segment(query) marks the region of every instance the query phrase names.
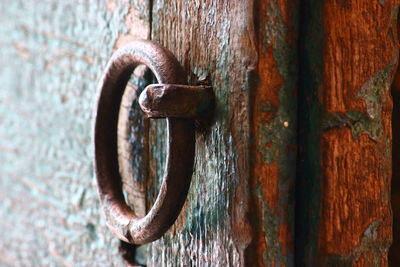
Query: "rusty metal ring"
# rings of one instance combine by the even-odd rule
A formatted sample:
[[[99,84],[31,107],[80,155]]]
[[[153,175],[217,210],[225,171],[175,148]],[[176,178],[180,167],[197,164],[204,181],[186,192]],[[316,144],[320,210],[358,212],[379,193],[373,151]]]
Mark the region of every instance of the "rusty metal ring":
[[[167,140],[168,145],[166,165],[163,179],[158,196],[153,206],[145,216],[140,218],[129,208],[124,199],[118,163],[117,140],[117,129],[119,109],[123,93],[133,71],[139,64],[144,64],[152,71],[159,83],[174,84],[185,84],[183,70],[173,54],[161,46],[151,41],[137,40],[118,50],[112,57],[107,66],[99,87],[94,128],[94,137],[95,171],[101,203],[106,216],[107,225],[115,235],[123,241],[135,244],[144,244],[160,238],[170,227],[174,222],[179,214],[185,201],[190,184],[193,168],[195,148],[194,127],[193,120],[184,118],[167,118],[168,132]]]

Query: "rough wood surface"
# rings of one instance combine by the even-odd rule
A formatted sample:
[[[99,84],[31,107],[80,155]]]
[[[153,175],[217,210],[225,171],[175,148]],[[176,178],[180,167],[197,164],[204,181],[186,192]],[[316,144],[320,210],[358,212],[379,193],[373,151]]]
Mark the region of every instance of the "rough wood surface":
[[[251,158],[252,164],[251,171],[252,209],[251,219],[254,230],[254,238],[248,253],[255,253],[249,259],[249,266],[294,266],[294,186],[296,165],[297,97],[297,42],[298,20],[298,1],[290,0],[286,1],[256,1],[255,14],[258,57],[257,71],[253,77],[254,83],[251,87],[252,95],[250,108],[252,112],[252,151]]]
[[[97,1],[18,0],[0,2],[0,9],[0,128],[0,266],[124,266],[119,251],[119,242],[108,230],[101,215],[92,168],[91,122],[96,88],[102,72],[113,50],[128,38],[147,37],[149,30],[149,1]],[[131,27],[125,26],[129,20]]]
[[[391,157],[391,121],[392,103],[390,88],[398,57],[398,41],[396,25],[398,3],[394,1],[320,1],[308,0],[303,2],[301,11],[302,17],[300,36],[300,83],[299,96],[300,152],[298,178],[296,249],[296,262],[300,266],[388,266],[387,256],[392,237],[392,218],[390,205]]]
[[[212,1],[120,0],[94,1],[16,0],[0,4],[0,180],[0,266],[124,266],[122,254],[132,263],[156,266],[274,266],[318,266],[386,266],[391,237],[390,185],[391,173],[391,120],[392,102],[389,89],[398,61],[398,39],[396,27],[398,4],[395,0],[327,1],[252,0]],[[104,225],[92,173],[91,116],[97,82],[112,51],[133,39],[150,37],[163,44],[175,54],[184,67],[190,84],[198,79],[209,80],[215,91],[217,101],[214,121],[197,132],[196,169],[187,202],[175,225],[162,239],[146,246],[135,247],[120,243]],[[120,162],[128,203],[143,215],[157,195],[165,160],[165,121],[156,120],[135,129],[122,125],[120,143],[129,147],[121,149]],[[299,151],[295,221],[293,188],[296,156],[296,98],[299,98]],[[136,123],[142,121],[137,108],[128,107],[134,95],[127,93],[121,115]],[[143,87],[147,81],[141,76],[131,79],[130,88]],[[140,134],[147,126],[150,130],[148,151],[143,145],[146,141]],[[296,26],[298,19],[298,2],[300,2],[301,24]],[[298,66],[300,71],[298,97],[296,86]],[[134,185],[141,185],[137,193],[129,190]],[[296,47],[299,30],[300,50]],[[297,226],[294,240],[294,220]]]
[[[185,67],[189,81],[193,83],[196,79],[190,79],[191,75],[201,77],[209,76],[216,95],[216,105],[215,120],[209,129],[198,133],[196,139],[196,168],[188,198],[184,210],[173,228],[161,239],[149,245],[147,249],[147,266],[237,266],[245,262],[245,250],[251,239],[251,230],[246,217],[248,210],[249,152],[249,134],[250,130],[248,109],[249,93],[249,73],[255,68],[256,54],[253,25],[253,1],[153,1],[152,24],[152,39],[158,41],[171,50]],[[150,134],[158,136],[160,140],[165,136],[162,125],[156,125]],[[163,155],[163,146],[157,144],[152,152],[153,157],[159,162],[157,155]],[[157,163],[154,180],[159,179],[161,163]]]

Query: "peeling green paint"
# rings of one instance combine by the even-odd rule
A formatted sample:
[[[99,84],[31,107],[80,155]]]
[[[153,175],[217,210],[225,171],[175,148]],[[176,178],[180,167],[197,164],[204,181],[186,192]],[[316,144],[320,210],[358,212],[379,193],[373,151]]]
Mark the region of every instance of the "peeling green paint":
[[[334,26],[325,23],[323,18],[325,9],[323,1],[311,0],[306,0],[302,2],[300,11],[303,15],[300,22],[300,65],[299,114],[299,151],[296,193],[296,266],[352,266],[357,257],[353,256],[345,257],[341,255],[325,255],[323,249],[319,249],[320,217],[322,206],[322,192],[325,178],[322,173],[321,154],[320,146],[323,133],[335,128],[351,128],[352,138],[357,139],[362,135],[366,135],[377,143],[378,153],[382,150],[390,158],[390,141],[385,134],[382,122],[382,112],[390,86],[390,76],[393,69],[392,65],[386,67],[367,80],[357,94],[360,103],[365,103],[365,110],[362,108],[340,113],[325,113],[320,101],[323,97],[326,84],[322,80],[324,69],[324,57],[336,60],[330,55],[335,50],[324,51],[326,45],[330,49],[328,37],[324,37],[324,25]],[[353,96],[352,103],[358,99]],[[368,248],[364,248],[360,251],[366,252]],[[373,241],[364,243],[370,245]],[[381,146],[383,140],[383,149]]]
[[[358,95],[365,103],[367,112],[369,116],[370,120],[364,123],[360,123],[358,128],[360,132],[364,132],[368,134],[373,140],[377,140],[381,138],[386,138],[386,155],[389,156],[391,152],[390,143],[390,139],[385,135],[381,119],[382,113],[382,109],[386,101],[386,96],[390,90],[391,85],[390,83],[392,79],[391,78],[395,65],[391,64],[386,66],[363,85]]]
[[[358,94],[359,98],[363,99],[366,105],[366,110],[371,119],[375,119],[380,120],[383,106],[386,101],[386,96],[389,92],[390,88],[391,75],[393,71],[394,65],[389,65],[371,77],[369,81],[364,84]]]
[[[357,138],[362,134],[367,134],[372,140],[377,141],[385,137],[383,126],[381,121],[382,107],[386,101],[385,97],[390,87],[390,76],[393,69],[393,65],[390,65],[384,68],[363,85],[357,96],[364,101],[366,106],[366,112],[356,111],[350,111],[343,113],[334,113],[324,114],[322,120],[322,128],[325,130],[337,127],[350,127],[352,132],[353,138]]]
[[[272,208],[266,203],[264,199],[264,195],[260,186],[260,184],[253,192],[257,197],[262,204],[262,230],[265,235],[266,249],[263,253],[263,260],[266,266],[291,266],[291,259],[284,255],[283,254],[283,248],[279,240],[279,228],[284,221],[283,218],[276,215],[276,209]]]
[[[327,130],[334,128],[350,127],[352,132],[352,136],[355,140],[357,138],[362,134],[367,134],[373,141],[378,141],[385,137],[386,144],[385,155],[390,157],[391,150],[390,143],[390,139],[385,135],[381,119],[383,106],[386,101],[386,96],[390,88],[391,74],[394,67],[393,65],[389,65],[370,78],[362,87],[357,96],[364,101],[366,108],[366,112],[360,111],[350,111],[342,113],[325,113],[322,117],[322,129]]]
[[[363,112],[357,111],[350,111],[342,113],[327,113],[323,114],[321,121],[322,125],[321,126],[323,130],[328,130],[334,128],[350,127],[352,132],[352,136],[354,139],[358,138],[361,134],[365,133],[373,140],[377,141],[384,136],[383,128],[381,122],[377,119],[371,119],[371,117]]]
[[[233,198],[238,182],[237,157],[237,148],[231,132],[233,112],[237,107],[230,103],[232,95],[240,89],[231,85],[240,78],[229,75],[231,69],[238,69],[237,64],[232,64],[235,50],[229,37],[232,33],[231,24],[231,11],[227,3],[215,1],[191,2],[184,1],[172,2],[158,0],[153,2],[153,11],[152,38],[169,48],[183,64],[187,72],[189,82],[193,82],[197,79],[202,79],[209,76],[216,96],[216,104],[212,127],[205,132],[198,133],[196,137],[196,155],[195,170],[184,210],[178,219],[178,231],[172,230],[168,232],[160,239],[146,246],[147,265],[156,266],[202,266],[227,265],[240,262],[240,256],[234,241],[235,236],[232,227]],[[165,147],[153,142],[154,146],[152,153],[154,162],[159,162]],[[151,134],[156,140],[165,138],[165,133],[162,126],[154,126],[158,127]],[[157,163],[156,168],[162,172],[163,168],[162,164]],[[157,173],[156,184],[162,177],[161,173]],[[151,190],[156,192],[154,185],[150,185]],[[217,45],[208,47],[211,42]],[[191,55],[201,51],[200,55]],[[247,87],[239,88],[245,91]],[[192,29],[196,24],[196,31]],[[157,121],[155,125],[163,122]],[[155,198],[155,194],[149,198]],[[213,35],[208,34],[213,31]]]
[[[296,91],[297,75],[297,49],[288,43],[289,34],[287,26],[283,22],[280,6],[276,1],[271,1],[267,11],[265,24],[262,32],[263,52],[267,53],[268,48],[272,46],[272,55],[276,61],[279,72],[284,82],[278,90],[279,102],[279,107],[267,101],[261,104],[258,112],[261,117],[273,117],[261,123],[258,130],[258,149],[261,153],[266,164],[270,165],[276,162],[279,168],[279,195],[277,206],[273,208],[268,207],[258,188],[255,193],[262,204],[263,219],[262,224],[262,228],[265,233],[267,247],[264,253],[264,263],[271,267],[274,261],[276,266],[280,266],[284,264],[287,266],[294,266],[294,256],[290,248],[286,247],[286,255],[283,255],[283,250],[282,245],[279,240],[278,231],[279,225],[283,223],[288,225],[291,236],[294,231],[294,188],[296,157],[297,103]]]
[[[91,122],[97,84],[120,33],[126,33],[125,21],[130,1],[121,0],[113,11],[108,10],[104,1],[67,1],[17,0],[0,3],[0,81],[2,85],[0,89],[0,226],[0,266],[124,266],[118,251],[119,242],[106,227],[99,204],[92,168]]]
[[[294,103],[282,102],[279,109],[268,102],[266,102],[259,108],[261,109],[260,113],[264,113],[272,114],[267,110],[277,110],[276,112],[273,111],[273,119],[269,122],[259,125],[259,150],[263,156],[263,160],[269,165],[277,161],[280,167],[289,168],[285,163],[287,163],[288,155],[287,151],[290,150],[290,147],[295,145],[295,126],[291,125],[296,121],[292,114],[288,114],[282,106]],[[284,90],[280,90],[279,95],[285,95]]]
[[[376,246],[376,241],[379,237],[378,228],[382,223],[381,219],[373,222],[368,226],[364,232],[359,245],[353,249],[349,255],[329,254],[323,261],[322,265],[327,266],[344,266],[349,267],[354,266],[354,263],[357,262],[364,253],[374,254],[373,258],[373,262],[366,266],[377,267],[381,266],[381,253],[387,253],[386,250],[387,250],[386,245],[383,244],[379,247]],[[375,245],[371,248],[371,243]]]

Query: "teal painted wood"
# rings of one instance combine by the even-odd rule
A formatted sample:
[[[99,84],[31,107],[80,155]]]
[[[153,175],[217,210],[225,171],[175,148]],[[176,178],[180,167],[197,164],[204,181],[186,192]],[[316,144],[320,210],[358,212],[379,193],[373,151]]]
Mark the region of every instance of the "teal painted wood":
[[[196,170],[186,205],[175,226],[160,240],[143,247],[124,246],[121,252],[129,257],[134,254],[134,261],[152,266],[236,266],[255,261],[248,251],[252,236],[251,224],[247,220],[249,205],[251,118],[249,106],[257,61],[257,51],[254,27],[254,1],[175,1],[120,0],[98,1],[17,0],[0,6],[0,82],[3,86],[0,90],[0,227],[0,266],[120,266],[124,264],[119,251],[119,242],[106,228],[98,202],[92,166],[91,123],[96,86],[102,71],[113,50],[134,39],[149,37],[149,21],[152,16],[152,38],[168,47],[178,58],[185,68],[189,82],[209,76],[217,97],[216,115],[211,127],[197,134]],[[147,186],[147,209],[156,197],[165,162],[165,122],[159,120],[150,124],[150,165]],[[123,164],[131,165],[133,174],[137,165],[146,164],[128,154]],[[144,173],[138,175],[138,181],[130,181],[129,171],[123,176],[125,189],[137,182],[141,184]],[[130,139],[133,150],[141,141]],[[127,201],[134,205],[134,198],[128,192]],[[278,242],[269,235],[269,241]],[[150,17],[150,2],[152,2],[152,12]],[[275,261],[272,256],[265,261]]]
[[[119,242],[107,229],[99,206],[92,167],[91,121],[96,88],[102,71],[114,48],[132,38],[147,37],[149,13],[147,1],[97,1],[17,0],[0,2],[0,194],[0,266],[124,266],[118,250]],[[128,19],[134,28],[125,26]]]
[[[251,240],[251,229],[247,220],[248,202],[250,124],[249,120],[249,77],[255,66],[256,54],[253,18],[253,1],[167,1],[157,0],[153,2],[152,17],[152,39],[160,42],[174,53],[185,68],[188,80],[193,83],[198,78],[210,78],[217,99],[215,117],[210,128],[196,133],[196,165],[188,198],[183,211],[172,229],[161,239],[144,247],[138,248],[148,257],[142,261],[149,266],[244,266],[246,259],[245,251]],[[156,192],[163,169],[165,142],[165,126],[163,121],[156,121],[151,127],[150,139],[151,146],[150,177],[149,192]]]

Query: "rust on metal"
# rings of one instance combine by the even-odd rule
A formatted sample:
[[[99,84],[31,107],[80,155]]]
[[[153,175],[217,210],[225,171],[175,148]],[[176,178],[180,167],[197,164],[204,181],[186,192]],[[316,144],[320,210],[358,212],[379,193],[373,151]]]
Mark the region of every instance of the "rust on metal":
[[[94,129],[94,150],[95,158],[94,163],[100,198],[106,217],[107,225],[116,236],[122,240],[134,244],[144,244],[160,238],[176,220],[186,199],[193,171],[195,147],[195,136],[194,119],[188,119],[194,117],[196,113],[186,107],[186,101],[195,107],[201,110],[201,105],[209,101],[207,97],[203,97],[203,92],[209,92],[212,88],[183,86],[185,82],[183,70],[173,54],[158,44],[148,40],[137,40],[116,51],[109,62],[104,73],[99,87]],[[139,217],[126,204],[123,194],[119,170],[117,144],[118,113],[123,93],[133,71],[139,65],[145,65],[151,70],[160,84],[150,86],[142,98],[142,102],[149,117],[153,117],[152,112],[159,117],[167,117],[168,139],[167,161],[163,179],[158,196],[152,208],[144,217]],[[186,110],[190,116],[183,116]],[[167,109],[170,104],[172,112]]]
[[[165,117],[194,118],[206,113],[212,108],[213,102],[213,96],[212,87],[208,86],[196,86],[169,84],[152,84],[147,86],[140,96],[139,101],[140,106],[147,116],[155,118]]]

